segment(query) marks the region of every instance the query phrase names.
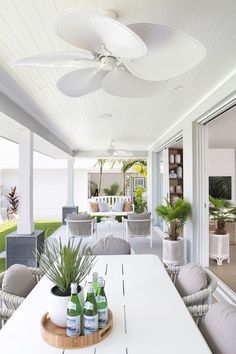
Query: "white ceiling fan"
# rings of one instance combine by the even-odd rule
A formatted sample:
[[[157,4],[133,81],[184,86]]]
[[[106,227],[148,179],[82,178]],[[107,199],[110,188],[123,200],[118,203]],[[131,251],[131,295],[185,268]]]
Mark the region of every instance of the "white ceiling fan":
[[[101,88],[113,95],[123,97],[144,97],[153,96],[162,91],[166,80],[182,74],[195,66],[204,59],[206,52],[204,46],[194,38],[183,32],[163,25],[146,23],[138,23],[125,26],[109,15],[113,12],[107,11],[108,16],[93,11],[83,10],[71,10],[59,16],[56,22],[56,32],[62,39],[76,47],[78,50],[48,53],[25,58],[16,61],[12,64],[17,67],[47,67],[51,68],[58,67],[70,67],[76,69],[60,78],[57,83],[58,89],[67,96],[78,97],[91,93]]]
[[[104,151],[100,151],[96,153],[96,156],[111,157],[131,157],[133,156],[133,152],[125,150],[117,150],[114,144],[114,140],[110,139],[109,141],[108,139],[108,145],[106,150]]]

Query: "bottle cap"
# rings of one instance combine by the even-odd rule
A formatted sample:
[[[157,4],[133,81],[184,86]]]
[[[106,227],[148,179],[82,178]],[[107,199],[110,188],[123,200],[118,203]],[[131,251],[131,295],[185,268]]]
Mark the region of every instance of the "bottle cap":
[[[77,287],[78,287],[76,282],[72,282],[74,283],[71,283],[71,292],[73,293],[77,293]]]
[[[92,282],[88,282],[87,285],[87,291],[90,293],[94,292],[93,291],[93,286]]]
[[[93,280],[98,278],[98,272],[93,272],[92,277],[93,275]]]
[[[98,277],[98,287],[103,287],[104,285],[104,281],[103,277]]]

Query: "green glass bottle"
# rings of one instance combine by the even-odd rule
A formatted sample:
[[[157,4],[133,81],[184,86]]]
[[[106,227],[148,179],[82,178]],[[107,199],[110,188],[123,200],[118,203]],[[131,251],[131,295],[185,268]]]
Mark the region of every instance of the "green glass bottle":
[[[98,274],[97,272],[93,272],[93,276],[92,274],[93,278],[93,286],[94,294],[96,297],[98,285]]]
[[[87,291],[87,295],[83,310],[84,328],[84,335],[88,335],[97,331],[98,331],[98,316],[97,305],[96,300],[94,294],[93,286],[92,282],[88,282]]]
[[[98,311],[98,325],[99,329],[103,328],[107,325],[108,321],[108,304],[107,299],[104,288],[104,281],[102,277],[99,277],[98,280],[98,286],[96,299]]]
[[[81,334],[81,326],[82,314],[82,310],[78,296],[77,291],[77,283],[71,283],[71,297],[67,307],[67,336],[73,337],[76,336],[80,336]]]

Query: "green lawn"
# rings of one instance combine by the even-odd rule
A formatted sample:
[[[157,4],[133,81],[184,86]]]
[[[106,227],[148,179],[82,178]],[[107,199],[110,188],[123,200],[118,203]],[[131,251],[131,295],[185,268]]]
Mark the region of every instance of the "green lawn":
[[[39,220],[35,221],[35,229],[44,230],[45,230],[45,238],[49,237],[53,232],[61,226],[61,222],[49,220],[50,221],[42,221]],[[5,237],[10,233],[16,230],[16,221],[10,221],[10,222],[0,225],[0,252],[4,251],[5,249]],[[5,270],[5,259],[0,259],[0,273]]]

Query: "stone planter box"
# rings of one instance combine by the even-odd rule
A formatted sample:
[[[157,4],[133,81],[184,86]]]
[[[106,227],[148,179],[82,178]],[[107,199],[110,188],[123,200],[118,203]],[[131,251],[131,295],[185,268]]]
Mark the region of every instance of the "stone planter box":
[[[6,240],[6,268],[8,268],[14,264],[21,264],[25,265],[29,267],[37,267],[37,258],[35,254],[37,250],[40,252],[42,251],[44,242],[44,230],[35,230],[32,234],[28,235],[17,234],[16,232],[10,233],[12,234],[7,235]]]
[[[213,233],[215,232],[210,232],[209,239],[209,256],[211,259],[215,259],[217,261],[217,265],[222,265],[223,260],[227,260],[228,263],[230,263],[229,248],[229,234],[221,235]]]
[[[185,260],[184,257],[184,239],[181,237],[178,238],[178,240],[174,241],[166,237],[166,238],[163,239],[163,263],[167,265],[183,265]]]
[[[79,209],[78,206],[68,207],[70,206],[63,206],[62,209],[62,222],[64,226],[66,224],[65,220],[68,214],[70,214],[74,212],[74,213],[78,214]]]

